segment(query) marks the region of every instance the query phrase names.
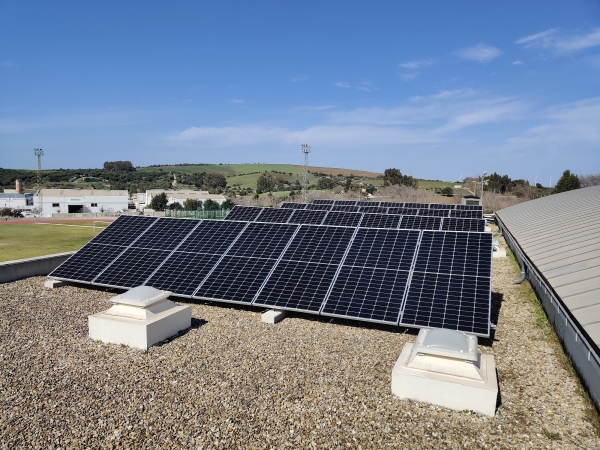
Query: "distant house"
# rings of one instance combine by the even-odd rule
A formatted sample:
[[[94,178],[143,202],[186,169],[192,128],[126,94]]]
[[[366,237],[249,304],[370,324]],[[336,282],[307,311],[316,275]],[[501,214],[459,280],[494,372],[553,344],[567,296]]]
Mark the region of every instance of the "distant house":
[[[209,199],[214,201],[220,205],[228,199],[220,194],[211,194],[207,191],[181,190],[171,190],[151,189],[153,190],[148,190],[144,193],[137,193],[132,196],[136,209],[141,210],[149,207],[149,205],[154,197],[164,192],[167,196],[168,202],[169,205],[176,202],[180,203],[182,206],[186,199],[190,199],[199,200],[203,202]]]
[[[24,211],[29,210],[33,208],[33,194],[29,193],[24,194],[13,192],[7,193],[5,189],[5,193],[0,193],[0,208],[7,208],[16,209]]]
[[[128,207],[129,196],[127,190],[64,189],[41,189],[41,197],[38,195],[34,195],[34,208],[42,207],[42,217],[50,217],[55,213],[87,213],[110,212],[127,211]],[[40,197],[43,203],[40,205]]]

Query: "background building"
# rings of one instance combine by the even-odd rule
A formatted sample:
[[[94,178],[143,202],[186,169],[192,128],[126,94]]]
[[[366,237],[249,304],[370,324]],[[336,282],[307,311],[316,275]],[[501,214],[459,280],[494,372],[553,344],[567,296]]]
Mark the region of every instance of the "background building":
[[[90,213],[127,211],[129,195],[127,190],[113,190],[59,189],[41,189],[41,197],[37,194],[34,198],[34,208],[40,208],[40,197],[42,200],[42,217],[50,217],[56,213]]]
[[[199,200],[203,202],[209,199],[214,201],[220,205],[228,199],[220,194],[211,194],[207,191],[181,190],[168,190],[154,189],[152,190],[148,190],[144,193],[138,193],[133,195],[133,200],[137,209],[139,210],[149,208],[149,205],[154,197],[164,192],[167,196],[168,202],[169,205],[176,202],[180,203],[183,207],[185,200],[190,199]]]
[[[7,208],[16,209],[24,211],[31,210],[33,207],[33,194],[29,193],[25,194],[19,193],[7,193],[0,193],[0,208]]]

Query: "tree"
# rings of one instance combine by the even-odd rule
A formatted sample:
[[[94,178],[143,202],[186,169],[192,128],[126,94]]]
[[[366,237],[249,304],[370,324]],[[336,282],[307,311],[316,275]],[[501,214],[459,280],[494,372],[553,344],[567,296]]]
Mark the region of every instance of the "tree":
[[[418,187],[418,181],[411,176],[402,175],[399,169],[391,168],[384,171],[384,186],[397,185],[403,185],[413,187]]]
[[[163,192],[153,197],[150,203],[150,209],[152,209],[156,211],[164,211],[168,203],[168,199],[167,198],[166,193]]]
[[[446,187],[442,189],[440,193],[445,196],[452,196],[454,195],[454,191],[453,188],[449,187]]]
[[[218,203],[213,200],[209,199],[207,199],[204,203],[204,210],[218,210],[220,206],[219,205]]]
[[[130,161],[108,161],[104,163],[104,169],[108,171],[119,172],[135,172],[135,168]]]
[[[209,172],[204,175],[204,185],[209,192],[215,192],[218,188],[222,188],[222,189],[226,188],[227,184],[226,178],[221,174],[217,172]]]
[[[202,201],[197,199],[186,199],[183,204],[184,209],[189,210],[197,210],[202,209]]]
[[[226,201],[221,204],[221,208],[224,209],[232,209],[235,205],[235,204],[231,199],[227,199]]]
[[[486,183],[485,190],[492,191],[490,192],[504,193],[508,191],[512,191],[514,183],[512,181],[507,175],[501,176],[495,172],[488,176],[485,180]]]
[[[272,192],[275,186],[275,182],[271,174],[261,174],[257,180],[257,187],[256,192],[259,194],[265,192]]]
[[[172,210],[181,210],[183,208],[181,204],[179,202],[175,202],[170,205],[169,204],[169,209]]]
[[[322,178],[319,178],[317,184],[317,188],[321,190],[328,190],[333,189],[337,185],[337,181],[333,179],[324,177],[320,177]]]
[[[554,190],[552,194],[559,193],[581,188],[581,184],[580,179],[575,174],[571,174],[570,170],[565,170],[560,178],[557,183]]]

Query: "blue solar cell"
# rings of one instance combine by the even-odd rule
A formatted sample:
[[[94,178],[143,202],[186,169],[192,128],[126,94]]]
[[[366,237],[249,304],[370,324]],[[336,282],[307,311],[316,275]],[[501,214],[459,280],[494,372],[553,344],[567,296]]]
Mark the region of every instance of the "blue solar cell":
[[[314,263],[339,264],[347,248],[354,233],[355,228],[337,227],[329,227],[302,225],[282,256],[282,260],[290,260]]]
[[[172,252],[168,251],[155,250],[139,248],[129,248],[122,254],[103,272],[94,280],[95,284],[117,287],[128,288],[132,288],[143,284],[155,270],[167,257]]]
[[[324,315],[340,317],[391,324],[397,324],[399,318],[403,296],[406,288],[409,271],[375,269],[362,267],[353,267],[343,266],[332,288],[321,313]]]
[[[281,254],[290,239],[298,227],[298,225],[294,225],[267,223],[250,223],[246,229],[241,234],[228,253],[231,256],[240,256],[262,258],[273,258],[277,259]]]
[[[158,289],[170,291],[177,295],[187,296],[191,296],[202,281],[219,260],[221,256],[206,254],[193,254],[175,251],[154,274],[144,284]]]
[[[259,222],[286,223],[293,213],[294,211],[291,209],[285,209],[277,208],[279,209],[269,208],[264,208],[262,212],[254,221]]]
[[[266,259],[239,257],[225,256],[193,296],[193,298],[210,299],[234,303],[245,304],[250,304],[264,281],[276,262],[276,259]]]
[[[308,210],[319,210],[326,211],[330,210],[333,206],[333,204],[324,204],[318,203],[320,204],[311,203],[313,204],[308,204],[305,209]]]
[[[321,199],[317,199],[313,201],[313,204],[334,204],[334,200]]]
[[[339,205],[335,204],[331,209],[331,211],[335,211],[352,212],[357,212],[359,211],[359,207],[354,205]]]
[[[199,221],[194,220],[169,218],[160,220],[152,227],[147,230],[132,246],[138,248],[146,248],[162,250],[173,250],[195,227],[199,225]]]
[[[363,218],[360,224],[360,228],[397,228],[402,216],[400,215],[376,214],[364,214]]]
[[[420,231],[414,230],[372,229],[364,229],[360,228],[357,233],[350,248],[347,256],[343,264],[350,266],[357,266],[383,269],[404,270],[410,270],[418,240],[420,235]]]
[[[236,205],[227,215],[224,220],[252,221],[256,219],[263,210],[263,208],[253,207],[249,207]]]
[[[435,230],[439,229],[443,218],[428,216],[417,216],[403,215],[399,227],[399,228],[404,229],[416,229]]]
[[[271,307],[281,309],[296,310],[318,314],[323,301],[333,280],[337,269],[337,265],[319,264],[281,260],[256,298],[254,305]]]
[[[93,281],[101,271],[105,269],[118,255],[126,249],[127,247],[97,244],[87,244],[52,272],[49,276],[66,280],[89,283]]]
[[[336,211],[330,211],[323,221],[323,225],[351,226],[354,227],[358,226],[362,218],[362,213],[356,213]]]
[[[200,224],[181,245],[178,249],[178,251],[194,253],[223,254],[226,250],[238,236],[247,224],[243,222],[234,222],[215,220],[203,220]]]
[[[465,218],[479,219],[483,218],[483,212],[480,210],[451,210],[450,213],[450,217]]]
[[[119,216],[111,225],[107,227],[91,240],[90,243],[99,244],[105,244],[123,246],[127,246],[139,238],[141,234],[157,222],[158,218],[153,217],[133,216]]]
[[[448,217],[450,212],[450,210],[444,209],[422,209],[422,208],[418,210],[418,215],[422,216],[441,217]]]
[[[444,218],[443,220],[441,229],[448,231],[462,231],[485,232],[485,219],[477,219],[459,218],[451,217],[449,218]]]
[[[485,336],[489,335],[491,291],[491,278],[451,275],[436,273],[426,273],[414,272],[410,284],[401,319],[400,325],[420,327],[433,327],[450,329]]]
[[[306,205],[305,203],[283,202],[285,203],[282,203],[281,208],[296,209],[305,209]]]
[[[288,223],[303,224],[321,224],[328,212],[327,211],[311,210],[294,210],[293,214],[288,221]]]

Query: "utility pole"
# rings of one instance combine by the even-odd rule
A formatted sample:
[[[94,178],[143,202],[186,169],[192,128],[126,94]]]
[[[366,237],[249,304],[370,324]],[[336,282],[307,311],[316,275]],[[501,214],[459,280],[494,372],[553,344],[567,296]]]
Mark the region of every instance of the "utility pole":
[[[308,178],[308,155],[312,149],[306,144],[302,144],[301,150],[304,154],[304,171],[303,178],[302,193],[303,203],[307,203]]]
[[[34,153],[37,157],[37,166],[38,164],[37,173],[37,186],[36,188],[39,201],[39,213],[42,218],[43,216],[43,199],[41,183],[41,158],[44,154],[42,149],[35,148]]]

